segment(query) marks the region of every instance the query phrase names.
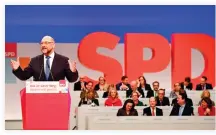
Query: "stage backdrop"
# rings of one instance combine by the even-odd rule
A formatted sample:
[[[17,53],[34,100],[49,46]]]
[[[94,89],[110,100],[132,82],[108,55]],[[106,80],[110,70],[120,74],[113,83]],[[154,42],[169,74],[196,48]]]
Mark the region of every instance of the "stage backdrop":
[[[215,84],[215,40],[215,6],[6,6],[6,30],[5,77],[6,88],[5,91],[5,105],[6,109],[5,114],[6,119],[15,119],[21,116],[19,90],[25,86],[24,82],[18,80],[12,73],[10,65],[10,59],[16,59],[17,56],[22,57],[22,60],[28,62],[28,57],[33,57],[40,54],[39,42],[43,36],[48,35],[52,36],[56,42],[56,52],[66,56],[73,60],[77,61],[77,68],[80,74],[88,77],[93,80],[97,80],[100,75],[106,75],[108,81],[112,83],[120,81],[122,75],[128,75],[130,81],[134,80],[140,75],[144,75],[147,80],[147,83],[151,83],[156,80],[160,82],[160,87],[170,91],[175,81],[182,81],[186,75],[192,77],[196,83],[201,75],[208,75],[210,83]]]

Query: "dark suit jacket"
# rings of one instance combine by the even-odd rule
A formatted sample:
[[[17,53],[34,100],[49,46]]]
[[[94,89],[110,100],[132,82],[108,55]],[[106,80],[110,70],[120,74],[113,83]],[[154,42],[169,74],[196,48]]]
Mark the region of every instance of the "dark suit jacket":
[[[206,83],[206,89],[213,89],[212,84]],[[196,90],[203,90],[201,84],[199,84],[196,86]]]
[[[151,90],[152,90],[150,85],[149,84],[145,84],[145,90],[148,90],[146,91]],[[141,86],[141,85],[137,88],[142,89]]]
[[[126,110],[125,110],[122,108],[120,108],[117,113],[117,116],[138,116],[138,113],[136,109],[135,109],[132,111],[130,111],[129,115],[127,115]]]
[[[78,107],[79,107],[84,104],[88,104],[86,103],[88,102],[83,99],[81,99],[78,105]],[[99,106],[99,102],[98,99],[92,99],[92,103],[95,103],[96,106]]]
[[[189,90],[192,90],[193,88],[193,84],[191,83],[189,83],[188,86],[185,87]],[[182,89],[184,89],[184,82],[183,82],[180,84]]]
[[[116,85],[116,89],[119,90],[120,90],[120,88],[122,84],[122,82],[121,82],[117,84]],[[131,89],[130,84],[125,85],[130,89]]]
[[[105,93],[104,91],[102,98],[108,98],[108,91],[106,91]]]
[[[169,98],[165,97],[164,96],[162,102],[160,102],[158,95],[156,98],[157,103],[156,106],[170,106]]]
[[[150,107],[146,107],[148,108],[144,108],[143,111],[143,115],[147,114],[145,115],[149,116],[152,116],[152,113]],[[156,116],[163,116],[163,113],[162,109],[160,109],[156,107]]]
[[[130,89],[126,91],[126,97],[129,98],[130,97],[131,99],[131,95],[133,91],[131,90],[133,89]],[[138,88],[139,89],[137,89],[142,96],[142,98],[146,98],[145,97],[143,90]]]
[[[79,81],[75,83],[74,86],[74,91],[80,91],[81,89],[81,82]],[[84,82],[84,85],[86,85],[86,82]]]
[[[97,84],[94,86],[94,90],[98,91],[100,89],[99,84]]]
[[[186,104],[184,109],[182,113],[182,116],[189,116],[194,115],[193,109],[194,108]],[[173,105],[172,112],[171,110],[170,116],[178,116],[179,114],[179,110],[180,106],[179,105],[175,105],[174,107]]]
[[[78,76],[78,72],[72,72],[69,67],[68,58],[59,54],[55,53],[52,65],[50,74],[48,80],[49,81],[55,81],[64,80],[65,78],[66,77],[69,82],[74,82],[77,80]],[[23,71],[20,66],[18,69],[14,71],[14,70],[12,71],[15,76],[21,80],[26,80],[33,76],[33,80],[36,81],[47,81],[46,78],[44,70],[44,55],[42,54],[43,55],[39,55],[31,59],[31,60],[28,66]]]
[[[148,98],[152,97],[156,97],[154,95],[154,90],[148,90],[146,98],[147,97]]]
[[[193,101],[189,98],[186,99],[186,104],[189,106],[193,106]],[[172,100],[172,104],[171,105],[173,106],[178,105],[177,100],[177,98],[176,98]]]

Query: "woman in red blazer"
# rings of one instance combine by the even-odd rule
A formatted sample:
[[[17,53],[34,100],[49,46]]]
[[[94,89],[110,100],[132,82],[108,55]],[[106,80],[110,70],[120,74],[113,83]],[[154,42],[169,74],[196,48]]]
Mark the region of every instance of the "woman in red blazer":
[[[119,98],[118,93],[115,87],[112,87],[109,89],[108,98],[105,102],[105,106],[122,106],[122,102]]]
[[[215,116],[215,108],[216,107],[212,106],[212,102],[210,98],[204,97],[201,101],[201,106],[198,108],[198,112],[199,116]]]

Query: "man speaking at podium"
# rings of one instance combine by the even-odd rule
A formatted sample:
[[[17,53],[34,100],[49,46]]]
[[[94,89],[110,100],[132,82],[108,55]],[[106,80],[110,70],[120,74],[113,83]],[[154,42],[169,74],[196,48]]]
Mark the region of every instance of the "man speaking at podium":
[[[55,48],[55,43],[54,39],[50,36],[44,36],[41,41],[40,43],[40,47],[42,54],[32,58],[28,66],[23,71],[20,66],[19,58],[18,56],[17,61],[13,60],[11,60],[11,66],[13,70],[14,71],[12,71],[15,76],[21,80],[26,80],[33,76],[34,81],[54,81],[65,80],[65,76],[69,82],[74,82],[77,80],[78,76],[78,72],[76,69],[76,63],[71,61],[66,57],[56,53],[54,50]]]

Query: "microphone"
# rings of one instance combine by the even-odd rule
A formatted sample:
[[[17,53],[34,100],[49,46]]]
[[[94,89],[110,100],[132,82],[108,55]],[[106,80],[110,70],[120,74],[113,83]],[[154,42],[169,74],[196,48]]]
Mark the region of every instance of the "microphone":
[[[51,65],[47,64],[49,70],[53,81],[54,81],[54,79],[51,69],[50,70],[50,66]]]
[[[44,66],[43,63],[40,71],[39,82],[40,80]]]

